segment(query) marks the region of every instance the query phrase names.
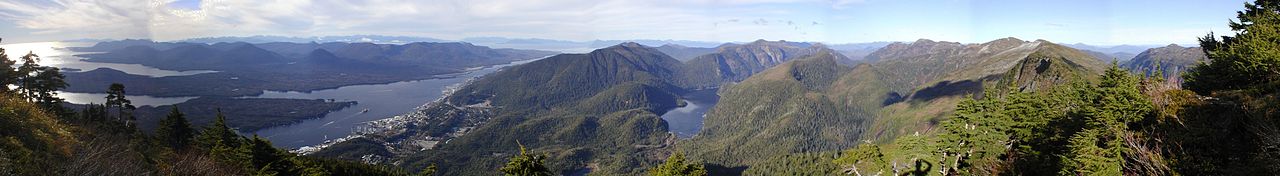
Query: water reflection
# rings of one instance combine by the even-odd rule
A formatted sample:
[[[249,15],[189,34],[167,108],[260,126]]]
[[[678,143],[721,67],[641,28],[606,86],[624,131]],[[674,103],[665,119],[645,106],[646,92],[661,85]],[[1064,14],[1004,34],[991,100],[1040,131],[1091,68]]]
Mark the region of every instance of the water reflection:
[[[185,102],[198,97],[155,97],[149,96],[127,95],[126,98],[130,101],[132,105],[139,106],[155,106],[170,105]],[[66,102],[76,104],[84,104],[93,103],[100,104],[105,103],[106,94],[98,93],[80,93],[66,92],[58,91],[58,97],[64,98]]]
[[[680,138],[690,138],[697,134],[703,125],[703,120],[707,111],[708,111],[718,103],[717,89],[709,89],[707,90],[698,90],[684,95],[686,106],[673,109],[662,115],[661,118],[667,122],[669,131],[675,133]]]
[[[104,63],[83,61],[86,58],[75,56],[81,54],[91,54],[86,52],[78,52],[69,50],[68,47],[84,47],[91,46],[95,43],[81,42],[38,42],[36,43],[24,43],[0,45],[0,47],[5,49],[11,60],[20,60],[20,58],[30,52],[40,56],[39,65],[73,69],[67,71],[88,71],[101,68],[108,68],[121,71],[130,74],[149,76],[154,77],[177,76],[183,76],[207,73],[212,73],[217,71],[203,70],[181,71],[165,70],[137,64]]]
[[[268,128],[253,132],[270,140],[279,147],[294,148],[318,144],[330,139],[345,137],[353,132],[354,128],[364,122],[376,120],[403,114],[442,96],[442,91],[448,86],[459,84],[469,78],[480,76],[497,71],[503,67],[531,62],[533,60],[527,60],[509,64],[473,69],[471,71],[448,78],[399,82],[387,84],[346,86],[334,89],[319,90],[307,92],[285,91],[268,91],[261,95],[244,98],[280,98],[303,99],[332,99],[336,101],[357,101],[356,105],[326,114],[324,117],[287,125]]]

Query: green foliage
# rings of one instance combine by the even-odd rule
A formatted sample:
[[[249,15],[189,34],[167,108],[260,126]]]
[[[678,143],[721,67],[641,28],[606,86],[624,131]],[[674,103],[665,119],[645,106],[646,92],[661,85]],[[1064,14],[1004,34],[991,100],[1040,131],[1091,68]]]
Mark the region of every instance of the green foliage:
[[[755,165],[743,171],[740,175],[832,175],[838,173],[835,171],[838,167],[836,163],[832,161],[836,155],[834,152],[813,152],[811,153],[796,153],[777,156],[766,159]],[[726,175],[723,173],[719,173],[713,172],[712,175]]]
[[[546,155],[536,154],[529,152],[521,145],[519,154],[511,158],[511,159],[506,165],[498,170],[509,176],[548,176],[553,175],[551,171],[544,164],[547,157]]]
[[[130,126],[136,118],[132,115],[132,111],[136,109],[136,107],[132,105],[130,100],[125,97],[125,85],[117,83],[112,83],[108,88],[105,105],[108,108],[115,108],[118,113],[115,120],[125,122],[126,126]]]
[[[0,93],[0,175],[58,175],[61,164],[71,157],[73,149],[77,142],[71,132],[71,128],[58,122],[56,118],[34,104],[12,96],[8,93]]]
[[[11,85],[17,85],[20,74],[14,67],[17,63],[9,58],[6,52],[3,48],[0,48],[0,93],[15,93],[8,87]]]
[[[1172,142],[1192,146],[1173,151],[1187,153],[1173,156],[1180,171],[1190,174],[1211,175],[1273,175],[1280,172],[1280,153],[1275,152],[1280,144],[1280,100],[1280,48],[1280,1],[1270,0],[1259,0],[1245,4],[1245,10],[1237,13],[1237,21],[1230,22],[1229,26],[1235,32],[1235,36],[1222,36],[1220,40],[1211,34],[1199,39],[1209,59],[1184,75],[1186,89],[1208,98],[1193,97],[1172,103],[1184,105],[1175,109],[1177,113],[1163,113],[1175,115],[1183,125],[1168,127],[1167,134]]]
[[[1050,87],[1037,92],[1003,91],[997,88],[988,89],[982,98],[962,100],[957,106],[954,114],[940,124],[942,130],[934,136],[905,136],[882,146],[867,144],[845,152],[841,158],[836,160],[846,172],[873,173],[891,171],[895,174],[992,175],[1010,174],[1019,175],[1089,174],[1114,175],[1137,172],[1149,163],[1157,165],[1164,164],[1159,155],[1142,158],[1135,157],[1147,149],[1131,149],[1136,145],[1144,142],[1132,137],[1152,125],[1155,107],[1141,87],[1139,78],[1113,65],[1105,71],[1096,84],[1078,80],[1067,84]]]
[[[880,102],[854,101],[847,100],[880,100],[887,90],[876,88],[881,83],[874,68],[864,66],[850,68],[836,64],[834,55],[826,52],[790,61],[758,74],[740,83],[721,88],[718,94],[722,95],[720,102],[706,114],[702,131],[695,138],[679,146],[693,158],[705,161],[710,164],[731,168],[744,167],[748,169],[764,166],[768,160],[774,159],[794,153],[834,151],[854,146],[873,112],[880,106]]]
[[[63,110],[61,106],[63,99],[57,97],[57,91],[66,88],[68,85],[65,80],[65,76],[56,67],[42,66],[38,64],[39,56],[33,53],[29,53],[21,58],[23,64],[16,68],[16,76],[17,93],[23,98],[28,101],[33,102],[48,110],[52,111],[56,114],[61,114]]]
[[[1201,95],[1208,95],[1214,91],[1229,90],[1247,90],[1265,93],[1272,93],[1276,91],[1275,87],[1280,86],[1280,41],[1280,19],[1280,3],[1273,0],[1259,0],[1252,3],[1246,3],[1244,11],[1238,13],[1237,17],[1239,21],[1230,22],[1231,29],[1236,32],[1235,36],[1222,36],[1220,41],[1211,34],[1199,39],[1201,44],[1210,61],[1202,63],[1191,70],[1185,75],[1186,83],[1185,87]]]
[[[167,147],[176,150],[184,150],[192,144],[196,132],[195,131],[185,117],[185,115],[178,110],[177,107],[173,107],[168,115],[160,121],[157,129],[156,130],[156,139]]]
[[[706,176],[708,173],[703,164],[687,161],[684,154],[679,152],[675,152],[663,163],[649,170],[647,175],[654,176]]]

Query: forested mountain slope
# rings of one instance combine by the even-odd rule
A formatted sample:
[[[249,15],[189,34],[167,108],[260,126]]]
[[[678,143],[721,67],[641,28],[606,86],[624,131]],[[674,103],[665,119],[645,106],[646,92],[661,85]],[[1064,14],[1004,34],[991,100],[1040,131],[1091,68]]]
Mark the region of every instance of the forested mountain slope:
[[[885,75],[893,94],[902,96],[901,102],[891,103],[887,102],[875,123],[865,137],[882,141],[915,132],[929,132],[945,116],[951,113],[956,104],[967,95],[981,96],[983,89],[1012,87],[1022,91],[1033,91],[1079,78],[1090,79],[1102,71],[1106,64],[1081,51],[1042,40],[1032,41],[1024,41],[1013,38],[1006,38],[985,43],[962,45],[950,43],[919,41],[910,45],[891,45],[874,56],[884,58],[872,65],[887,70],[896,70]],[[929,65],[932,67],[922,67],[918,65]]]
[[[667,133],[666,124],[657,116],[679,105],[679,96],[688,90],[718,86],[723,82],[735,81],[733,77],[720,77],[726,72],[742,78],[791,59],[821,52],[831,58],[844,58],[822,46],[799,43],[758,41],[750,44],[721,46],[718,51],[683,63],[653,48],[633,43],[625,43],[584,54],[564,54],[505,69],[472,82],[440,101],[410,115],[422,118],[402,127],[408,129],[384,131],[367,135],[364,139],[341,143],[317,155],[353,158],[374,154],[381,157],[402,158],[404,163],[421,163],[462,160],[458,162],[439,163],[444,173],[489,175],[492,166],[502,162],[519,141],[533,150],[552,153],[553,168],[561,172],[590,166],[594,173],[634,174],[665,156],[674,138]],[[714,72],[695,72],[697,64],[723,64],[723,73],[719,67],[705,69]],[[390,146],[385,149],[354,146],[384,146]],[[698,80],[693,78],[716,78],[707,80]]]
[[[1147,50],[1134,57],[1132,60],[1125,61],[1121,66],[1135,72],[1147,74],[1154,74],[1157,69],[1164,73],[1161,76],[1177,83],[1181,83],[1180,75],[1192,67],[1201,62],[1208,60],[1202,48],[1198,47],[1184,47],[1172,44],[1164,47],[1152,48]]]
[[[837,53],[821,44],[799,43],[794,42],[758,40],[752,43],[742,44],[728,44],[718,47],[716,52],[694,58],[685,62],[685,78],[679,82],[685,87],[694,88],[702,88],[713,87],[728,82],[735,82],[744,80],[756,73],[793,59],[822,52]],[[848,59],[842,55],[834,54],[838,61]]]
[[[518,142],[537,152],[552,153],[552,168],[561,171],[583,168],[589,164],[603,166],[594,171],[604,173],[636,173],[638,168],[649,165],[648,151],[662,147],[670,136],[666,131],[666,125],[657,115],[677,105],[678,96],[684,90],[668,82],[676,77],[680,62],[654,49],[634,43],[626,43],[583,54],[564,54],[505,69],[472,82],[441,101],[419,112],[426,117],[415,122],[405,130],[369,136],[369,139],[390,143],[393,154],[406,156],[401,162],[408,164],[437,163],[446,175],[493,175],[494,166],[503,163],[517,146]],[[359,156],[364,154],[340,154],[347,156]],[[423,148],[432,148],[421,152],[416,152]]]
[[[765,159],[795,153],[818,151],[832,151],[850,147],[858,143],[858,137],[874,117],[881,102],[875,100],[883,100],[888,90],[884,88],[880,71],[866,64],[850,68],[836,63],[837,55],[828,51],[823,51],[818,54],[793,60],[755,75],[741,83],[727,85],[720,90],[722,100],[705,117],[703,130],[691,140],[680,144],[681,148],[695,158],[704,160],[712,165],[731,168],[745,166],[765,165]]]

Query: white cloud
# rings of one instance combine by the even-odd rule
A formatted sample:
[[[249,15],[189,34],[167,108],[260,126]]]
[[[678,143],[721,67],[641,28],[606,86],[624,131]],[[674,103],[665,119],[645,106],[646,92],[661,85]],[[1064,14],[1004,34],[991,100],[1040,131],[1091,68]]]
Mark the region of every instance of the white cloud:
[[[334,0],[292,0],[270,1],[246,0],[205,0],[195,9],[170,7],[171,0],[132,1],[122,0],[53,0],[44,1],[0,2],[0,18],[12,22],[21,28],[30,29],[45,34],[63,34],[79,38],[151,38],[165,40],[210,36],[275,35],[309,36],[365,34],[407,35],[453,38],[488,36],[537,37],[582,40],[599,38],[612,39],[635,37],[655,38],[660,37],[711,40],[727,37],[742,37],[748,40],[769,34],[790,35],[774,28],[740,34],[712,34],[715,29],[738,30],[733,28],[759,28],[742,25],[716,25],[716,22],[731,19],[760,19],[774,21],[822,21],[815,19],[781,19],[779,14],[788,12],[780,10],[743,9],[738,6],[757,4],[788,3],[825,3],[842,4],[851,0],[826,1],[816,0],[667,0],[645,1],[611,0],[552,0],[538,1],[516,0],[437,0],[433,1],[389,0],[356,1]]]

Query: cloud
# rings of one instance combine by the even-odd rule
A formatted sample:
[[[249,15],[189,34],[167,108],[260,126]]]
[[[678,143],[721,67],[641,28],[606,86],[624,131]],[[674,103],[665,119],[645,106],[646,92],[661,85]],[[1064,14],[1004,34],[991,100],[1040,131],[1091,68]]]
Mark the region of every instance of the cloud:
[[[789,12],[776,10],[761,12],[744,6],[760,4],[822,2],[811,0],[665,0],[643,1],[613,0],[550,0],[536,1],[514,0],[440,0],[436,1],[392,0],[349,1],[343,0],[291,0],[269,1],[247,0],[205,0],[194,3],[184,0],[181,5],[172,5],[176,0],[153,0],[145,3],[123,0],[38,0],[14,2],[0,2],[0,19],[11,22],[20,28],[33,30],[37,33],[82,38],[150,38],[162,40],[215,36],[274,35],[311,36],[369,34],[425,36],[447,38],[478,36],[536,37],[584,40],[588,39],[637,37],[656,38],[666,37],[704,40],[731,37],[753,38],[768,34],[792,35],[765,30],[741,34],[713,34],[709,28],[735,28],[746,24],[724,24],[725,19],[761,19],[756,23],[767,25],[766,19],[782,21],[771,16]],[[784,19],[807,21],[815,19]]]

